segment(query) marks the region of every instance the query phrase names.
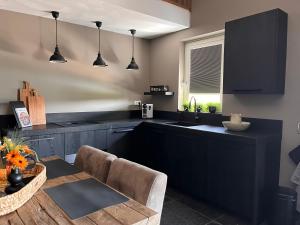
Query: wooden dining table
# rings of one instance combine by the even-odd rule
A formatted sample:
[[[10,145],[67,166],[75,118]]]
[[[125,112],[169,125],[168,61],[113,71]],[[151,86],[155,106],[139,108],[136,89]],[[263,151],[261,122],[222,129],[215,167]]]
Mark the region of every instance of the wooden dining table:
[[[41,188],[35,193],[31,199],[18,209],[11,213],[0,217],[0,224],[3,225],[159,225],[160,218],[160,214],[130,198],[126,196],[129,200],[126,202],[111,206],[97,211],[77,219],[72,220],[50,197],[44,190],[44,189],[68,183],[92,178],[93,177],[85,172],[80,172],[72,175],[62,176],[47,180]],[[43,159],[43,161],[47,161],[59,158],[55,156]]]

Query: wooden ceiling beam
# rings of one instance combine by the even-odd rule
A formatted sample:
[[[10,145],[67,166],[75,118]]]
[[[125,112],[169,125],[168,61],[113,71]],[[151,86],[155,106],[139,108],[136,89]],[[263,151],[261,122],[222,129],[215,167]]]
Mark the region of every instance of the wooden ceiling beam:
[[[192,0],[162,0],[171,4],[173,4],[177,6],[188,10],[191,11],[192,5]]]

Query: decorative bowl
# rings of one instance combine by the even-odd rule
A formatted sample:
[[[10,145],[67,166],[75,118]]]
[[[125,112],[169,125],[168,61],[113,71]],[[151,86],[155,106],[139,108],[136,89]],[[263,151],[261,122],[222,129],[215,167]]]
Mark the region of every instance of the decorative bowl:
[[[228,130],[233,131],[243,131],[247,129],[248,129],[251,124],[250,122],[233,123],[230,121],[223,121],[222,123],[224,127]]]
[[[5,185],[2,181],[0,188],[0,217],[7,214],[12,212],[20,207],[24,204],[37,192],[47,179],[46,174],[46,168],[43,164],[37,163],[34,168],[33,168],[29,171],[24,171],[24,177],[34,177],[30,182],[25,185],[22,189],[12,194],[8,195],[4,195],[4,190],[8,183],[6,181]]]

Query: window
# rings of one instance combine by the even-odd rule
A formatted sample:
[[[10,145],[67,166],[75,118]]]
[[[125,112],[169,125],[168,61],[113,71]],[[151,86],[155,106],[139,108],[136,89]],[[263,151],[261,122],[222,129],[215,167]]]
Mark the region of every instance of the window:
[[[181,89],[180,91],[182,95],[181,102],[179,102],[182,109],[186,108],[188,103],[192,96],[196,97],[197,105],[201,107],[203,112],[208,112],[208,106],[213,105],[217,107],[217,111],[221,112],[222,98],[222,88],[223,66],[224,38],[224,35],[222,31],[221,35],[210,36],[192,41],[185,42],[184,49],[184,71],[182,79]]]

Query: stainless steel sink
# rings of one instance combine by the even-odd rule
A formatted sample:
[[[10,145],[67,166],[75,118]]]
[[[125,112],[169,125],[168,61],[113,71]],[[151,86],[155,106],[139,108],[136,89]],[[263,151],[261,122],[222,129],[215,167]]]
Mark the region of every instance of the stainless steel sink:
[[[167,124],[173,125],[187,127],[195,126],[200,125],[192,122],[180,121],[176,121],[178,122],[172,122]]]

